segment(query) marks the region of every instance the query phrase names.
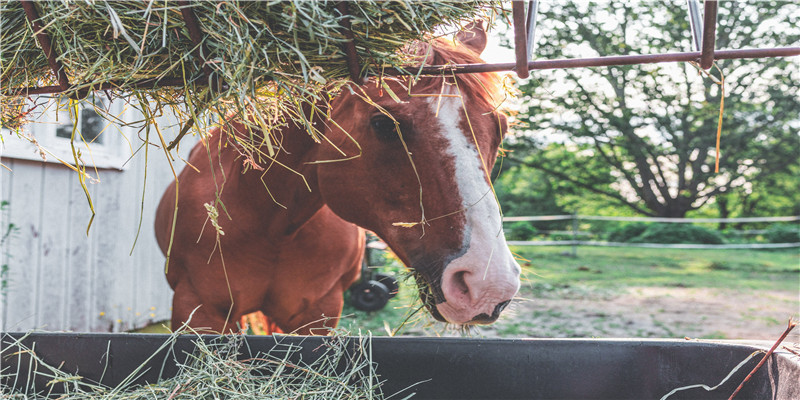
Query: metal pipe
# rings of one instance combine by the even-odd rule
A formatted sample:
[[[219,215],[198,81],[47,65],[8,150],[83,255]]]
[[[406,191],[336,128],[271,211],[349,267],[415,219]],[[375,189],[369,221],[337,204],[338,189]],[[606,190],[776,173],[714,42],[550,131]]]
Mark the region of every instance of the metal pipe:
[[[363,82],[360,77],[361,68],[359,63],[355,46],[355,38],[352,32],[351,27],[349,9],[347,4],[345,1],[341,1],[336,6],[342,17],[341,24],[342,28],[342,32],[346,39],[346,41],[342,44],[346,55],[346,60],[349,73],[351,80],[359,84]]]
[[[208,64],[205,57],[209,55],[209,51],[203,43],[203,35],[197,18],[192,8],[192,4],[188,1],[183,0],[178,2],[181,12],[183,18],[191,40],[195,46],[193,51],[194,55],[201,63],[203,72],[210,85],[212,85],[212,89],[220,92],[222,85],[217,76]]]
[[[703,29],[703,23],[700,14],[698,0],[687,0],[689,23],[690,21],[690,30],[692,39],[693,51],[701,51],[701,33]]]
[[[535,39],[535,34],[536,20],[538,12],[538,0],[530,0],[528,3],[528,9],[526,17],[527,45],[527,61],[533,61]]]
[[[46,57],[50,68],[56,77],[59,86],[60,92],[64,92],[70,90],[70,84],[66,75],[66,71],[57,56],[54,50],[49,36],[44,30],[38,20],[39,18],[38,13],[32,1],[28,0],[22,0],[21,2],[27,18]]]
[[[528,62],[528,70],[537,70],[565,68],[597,67],[606,66],[644,64],[672,62],[698,62],[702,52],[685,52],[679,53],[653,54],[570,59],[544,60]],[[418,74],[427,75],[440,75],[444,73],[481,73],[490,72],[513,71],[516,67],[516,63],[494,63],[492,64],[459,64],[421,67],[415,66],[407,66],[401,69],[389,68],[383,70],[384,75],[414,75]],[[783,47],[779,48],[727,50],[717,50],[714,55],[716,60],[727,59],[755,59],[760,58],[800,56],[800,47]],[[150,79],[131,84],[133,87],[141,89],[182,86],[185,81],[181,78],[166,78],[158,80]],[[49,94],[61,92],[60,86],[47,86],[43,87],[32,87],[6,90],[0,94],[5,96]],[[115,89],[126,83],[113,81],[101,84],[96,90],[102,90]]]
[[[705,0],[702,47],[702,54],[700,60],[700,66],[704,69],[709,69],[713,65],[714,59],[715,43],[716,23],[718,4],[717,0]]]
[[[513,25],[514,29],[515,49],[516,63],[515,72],[519,78],[524,79],[529,77],[527,48],[527,38],[524,1],[516,0],[512,2]]]
[[[670,62],[687,62],[691,61],[698,62],[701,55],[700,51],[692,52],[618,56],[611,56],[588,58],[566,59],[532,61],[527,64],[529,70],[610,66],[644,64]],[[426,75],[437,75],[443,72],[454,73],[475,73],[512,71],[516,68],[516,63],[495,63],[493,64],[459,64],[439,66],[414,67],[410,66],[399,69],[386,69],[382,72],[387,75],[403,75],[405,70],[414,74],[419,73]],[[741,59],[800,56],[800,47],[783,47],[781,48],[755,49],[721,50],[715,52],[715,59]]]

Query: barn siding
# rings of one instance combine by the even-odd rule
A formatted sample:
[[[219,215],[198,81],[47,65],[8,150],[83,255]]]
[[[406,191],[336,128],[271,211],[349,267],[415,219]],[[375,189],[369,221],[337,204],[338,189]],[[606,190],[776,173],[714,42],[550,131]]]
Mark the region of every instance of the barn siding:
[[[10,223],[18,227],[2,248],[0,262],[9,266],[8,287],[0,307],[0,320],[4,331],[39,329],[51,331],[121,331],[141,327],[151,322],[169,319],[172,293],[163,275],[164,258],[158,248],[153,231],[155,209],[163,191],[173,178],[162,149],[151,147],[147,163],[142,150],[131,160],[126,170],[99,170],[99,183],[88,184],[97,215],[87,236],[86,230],[91,213],[76,173],[62,165],[2,157],[2,163],[13,171],[3,169],[0,173],[0,198],[9,202],[7,209],[0,213],[0,227],[5,230]],[[180,153],[186,156],[194,138],[186,138]],[[162,126],[173,125],[165,134],[174,136],[177,130],[173,122],[162,120]],[[136,150],[138,133],[127,131],[127,135]],[[141,229],[136,246],[131,253],[141,216]],[[174,167],[179,171],[185,165],[178,159]]]

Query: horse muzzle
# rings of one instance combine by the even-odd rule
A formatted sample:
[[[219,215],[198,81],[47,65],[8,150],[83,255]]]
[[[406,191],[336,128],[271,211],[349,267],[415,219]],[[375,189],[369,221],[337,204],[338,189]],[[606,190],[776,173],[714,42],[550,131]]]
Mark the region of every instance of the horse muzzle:
[[[482,265],[474,266],[453,263],[445,268],[442,278],[442,291],[445,301],[436,305],[437,310],[444,320],[451,323],[468,325],[479,324],[491,324],[497,320],[500,314],[508,305],[517,293],[520,286],[519,274],[520,270],[516,262],[512,261],[501,264]]]

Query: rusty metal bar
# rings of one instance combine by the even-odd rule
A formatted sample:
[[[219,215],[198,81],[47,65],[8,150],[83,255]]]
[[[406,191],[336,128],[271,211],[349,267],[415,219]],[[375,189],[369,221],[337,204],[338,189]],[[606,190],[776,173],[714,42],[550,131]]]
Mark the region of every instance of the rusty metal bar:
[[[533,61],[535,39],[535,34],[536,20],[538,13],[538,0],[530,0],[528,3],[528,8],[526,18],[527,44],[527,61]]]
[[[714,62],[715,42],[716,24],[718,4],[717,0],[705,0],[704,5],[703,39],[702,42],[702,54],[700,60],[700,66],[704,69],[710,69]]]
[[[644,64],[671,62],[698,62],[702,52],[686,52],[684,53],[673,53],[619,56],[611,56],[588,58],[547,60],[532,61],[528,63],[528,70],[610,66]],[[512,71],[516,68],[516,63],[496,63],[492,64],[460,64],[439,66],[415,67],[406,67],[402,70],[386,68],[383,74],[392,75],[404,75],[403,70],[426,75],[438,75],[445,71],[449,73],[475,73]],[[800,56],[800,47],[783,47],[781,48],[755,49],[725,50],[719,50],[715,52],[715,59],[740,59]]]
[[[199,22],[189,1],[182,0],[178,2],[180,7],[181,13],[190,37],[194,45],[194,56],[201,62],[203,73],[214,91],[220,91],[222,85],[217,76],[208,64],[205,57],[210,54],[207,48],[203,43],[203,35],[199,26]]]
[[[351,27],[349,9],[346,1],[341,1],[336,6],[342,17],[341,25],[342,27],[342,34],[345,36],[346,40],[343,44],[343,46],[346,56],[347,65],[351,80],[357,83],[362,83],[360,76],[361,69],[359,63],[355,46],[355,38],[352,32]]]
[[[59,86],[60,92],[64,92],[69,90],[70,86],[65,69],[57,57],[48,34],[44,30],[38,20],[39,18],[38,13],[32,1],[28,0],[22,0],[21,2],[27,18],[31,25],[38,41],[47,58],[48,64],[55,75]]]
[[[520,0],[516,0],[512,2],[512,10],[514,33],[516,63],[515,72],[519,78],[524,79],[529,77],[529,71],[527,67],[528,62],[527,47],[527,34],[526,29],[525,6],[524,2]]]
[[[673,62],[698,62],[701,55],[700,51],[694,52],[601,57],[589,58],[546,60],[532,61],[527,64],[529,70],[613,66]],[[458,64],[420,67],[416,66],[407,66],[402,69],[388,68],[382,71],[386,75],[402,75],[419,73],[423,75],[440,75],[444,72],[451,73],[481,73],[490,72],[513,71],[516,67],[516,63],[496,63],[492,64]],[[749,59],[800,56],[800,47],[784,47],[780,48],[727,50],[719,50],[715,52],[715,59]],[[47,86],[43,87],[32,87],[8,90],[0,94],[6,96],[49,94],[61,92],[60,86]],[[151,79],[138,82],[133,84],[134,88],[145,89],[160,87],[172,87],[183,86],[184,81],[180,78],[166,78],[156,81]],[[129,82],[108,82],[99,86],[95,90],[105,90],[114,89]]]
[[[159,80],[148,79],[132,83],[120,81],[110,81],[94,87],[94,90],[112,90],[117,89],[122,85],[127,85],[139,89],[150,89],[160,87],[182,87],[187,82],[182,78],[164,78]],[[52,94],[62,92],[60,86],[42,86],[40,87],[27,87],[16,90],[12,89],[6,92],[0,93],[0,95],[6,96]],[[205,86],[208,82],[195,82],[194,85],[201,86]],[[223,84],[221,90],[227,90],[228,86]]]

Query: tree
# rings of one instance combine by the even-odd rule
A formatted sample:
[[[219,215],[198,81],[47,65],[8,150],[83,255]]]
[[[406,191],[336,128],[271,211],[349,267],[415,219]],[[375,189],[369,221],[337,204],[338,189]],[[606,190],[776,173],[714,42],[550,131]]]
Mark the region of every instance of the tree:
[[[510,140],[510,161],[526,165],[590,191],[644,215],[678,218],[711,202],[720,195],[737,191],[736,199],[747,199],[747,193],[764,192],[761,185],[774,181],[777,176],[798,182],[797,175],[788,172],[797,168],[800,121],[800,100],[797,83],[800,79],[800,63],[790,57],[752,60],[725,60],[717,63],[725,78],[725,98],[719,173],[714,172],[715,144],[721,88],[689,63],[652,64],[533,72],[531,80],[522,84],[522,108],[517,118],[525,132]],[[684,0],[663,3],[614,1],[599,3],[543,3],[540,11],[536,58],[549,59],[589,56],[644,54],[688,51],[692,48]],[[719,2],[716,49],[797,45],[800,39],[800,4],[788,1]],[[552,145],[581,150],[583,155],[570,161],[566,152],[542,151]],[[582,159],[583,163],[566,170],[563,165]],[[592,166],[600,160],[607,168]],[[753,212],[738,204],[735,209]],[[609,176],[617,183],[608,186]]]

